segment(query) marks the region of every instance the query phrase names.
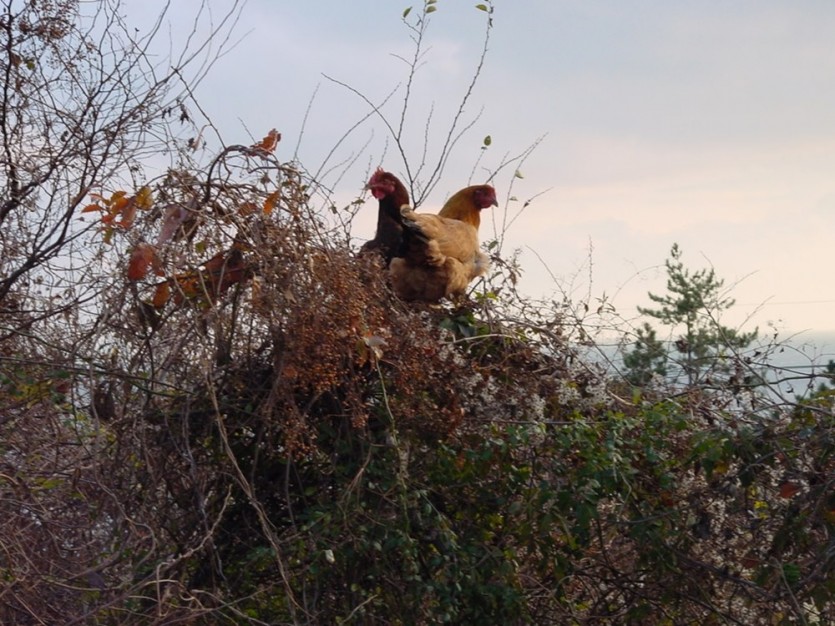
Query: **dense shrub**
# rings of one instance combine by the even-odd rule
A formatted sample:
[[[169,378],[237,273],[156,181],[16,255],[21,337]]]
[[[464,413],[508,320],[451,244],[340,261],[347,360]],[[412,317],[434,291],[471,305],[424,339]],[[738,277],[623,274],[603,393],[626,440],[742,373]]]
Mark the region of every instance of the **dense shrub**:
[[[833,392],[827,384],[797,403],[783,400],[734,348],[698,354],[701,374],[673,387],[655,383],[658,352],[637,353],[633,377],[585,355],[595,345],[588,328],[570,315],[571,303],[536,302],[515,292],[519,264],[490,241],[495,271],[458,303],[408,305],[392,295],[379,262],[353,253],[350,221],[365,199],[340,208],[300,163],[276,160],[277,131],[253,145],[227,146],[206,165],[191,154],[201,137],[180,141],[170,120],[190,121],[184,99],[169,90],[188,62],[162,77],[133,37],[114,3],[102,3],[83,30],[77,1],[33,2],[4,14],[2,68],[19,92],[4,101],[0,281],[0,624],[823,624],[833,622],[835,495]],[[172,165],[156,178],[146,176],[142,158],[168,152]],[[455,139],[460,110],[424,195],[440,175]],[[420,53],[430,1],[411,31]],[[492,3],[477,5],[482,14],[492,23]],[[55,86],[60,97],[35,97]],[[647,330],[643,348],[655,346]]]
[[[188,233],[183,228],[158,250],[164,271],[116,281],[102,296],[101,314],[94,322],[77,321],[72,349],[50,355],[23,341],[3,374],[2,570],[4,623],[35,623],[36,619],[108,623],[219,623],[508,623],[824,623],[832,607],[833,447],[832,393],[824,389],[804,405],[756,409],[695,389],[671,398],[649,392],[624,400],[623,382],[579,358],[567,319],[517,298],[499,274],[458,306],[408,306],[391,295],[377,261],[357,258],[305,195],[310,182],[293,166],[270,161],[264,154],[229,153],[223,169],[239,173],[220,184]],[[134,243],[156,240],[170,207],[192,191],[170,174],[153,192],[154,205],[127,235]],[[237,277],[222,290],[201,260],[238,249],[224,258]],[[257,192],[245,179],[254,162],[271,162],[272,184]],[[137,258],[124,250],[120,273]],[[202,289],[192,289],[189,277],[201,277]]]

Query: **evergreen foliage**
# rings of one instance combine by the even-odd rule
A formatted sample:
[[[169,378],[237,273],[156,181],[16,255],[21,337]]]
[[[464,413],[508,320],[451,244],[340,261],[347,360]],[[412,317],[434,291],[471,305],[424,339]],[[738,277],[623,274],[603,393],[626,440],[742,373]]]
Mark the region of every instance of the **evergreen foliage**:
[[[646,321],[638,330],[633,349],[624,356],[627,380],[638,386],[648,385],[653,374],[667,378],[674,384],[683,384],[690,387],[712,383],[717,375],[726,374],[732,369],[733,356],[756,340],[758,331],[740,332],[719,323],[720,315],[734,305],[734,300],[723,295],[724,280],[717,278],[713,268],[692,271],[686,268],[681,260],[682,252],[677,244],[673,244],[665,266],[667,274],[667,293],[662,295],[649,293],[648,297],[657,307],[638,307],[640,313],[656,320],[666,327],[674,338],[668,348],[658,337],[656,330]]]

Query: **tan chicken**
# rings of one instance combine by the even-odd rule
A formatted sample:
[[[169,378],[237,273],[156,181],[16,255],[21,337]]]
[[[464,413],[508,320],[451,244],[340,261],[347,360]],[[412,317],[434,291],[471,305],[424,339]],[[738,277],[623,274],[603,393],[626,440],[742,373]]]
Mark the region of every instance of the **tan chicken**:
[[[402,299],[432,302],[464,293],[472,280],[486,272],[489,266],[489,258],[479,250],[478,230],[481,209],[497,205],[495,190],[490,185],[476,185],[460,190],[447,201],[439,215],[416,213],[407,205],[400,207],[399,222],[402,227],[402,240],[389,265],[389,275],[393,289]],[[393,213],[393,206],[402,199],[405,188],[395,176],[387,172],[377,171],[367,185],[377,199],[391,198],[389,211]]]

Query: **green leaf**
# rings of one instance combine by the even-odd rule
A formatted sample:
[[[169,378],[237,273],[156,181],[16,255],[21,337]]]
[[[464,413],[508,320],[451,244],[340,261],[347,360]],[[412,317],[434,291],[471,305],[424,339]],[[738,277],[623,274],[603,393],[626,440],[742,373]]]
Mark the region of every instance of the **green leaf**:
[[[40,487],[45,490],[50,490],[62,485],[62,480],[55,478],[49,478],[41,481]]]
[[[515,179],[516,178],[523,179],[524,177],[519,170],[516,170],[514,174]]]
[[[475,6],[477,7],[476,8],[482,11],[488,12],[488,7],[484,4],[479,4]]]
[[[798,565],[793,563],[786,563],[782,565],[782,571],[786,581],[789,585],[793,585],[799,581],[801,573],[800,569]]]
[[[492,139],[490,135],[488,135],[484,137],[483,141],[483,145],[486,146],[490,146],[492,142]]]
[[[412,7],[410,6],[405,9],[402,14],[402,18],[404,19],[408,16],[412,9]]]
[[[437,7],[433,5],[428,5],[425,11],[426,15],[427,14],[434,12],[437,10]]]

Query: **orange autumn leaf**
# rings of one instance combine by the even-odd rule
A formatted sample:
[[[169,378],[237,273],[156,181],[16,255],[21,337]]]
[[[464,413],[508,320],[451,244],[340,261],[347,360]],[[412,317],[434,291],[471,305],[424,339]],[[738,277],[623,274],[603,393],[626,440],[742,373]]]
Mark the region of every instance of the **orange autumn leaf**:
[[[281,134],[275,129],[271,129],[267,135],[258,143],[252,146],[253,149],[271,153],[275,150],[277,144],[281,139]]]
[[[130,281],[135,281],[142,280],[147,274],[149,269],[153,266],[159,266],[159,262],[157,258],[156,249],[150,244],[144,242],[137,245],[132,252],[128,264],[127,276]]]
[[[263,208],[263,212],[268,215],[271,213],[280,199],[281,195],[280,191],[276,190],[268,195],[264,202]]]
[[[134,196],[132,197],[122,204],[120,210],[122,219],[117,224],[124,229],[127,229],[131,227],[134,221],[137,209],[137,203]]]
[[[201,289],[199,276],[193,272],[180,274],[173,277],[173,283],[176,287],[174,294],[174,301],[176,305],[182,304],[185,299],[192,299],[201,294]]]
[[[107,213],[102,218],[102,222],[109,225],[120,226],[123,225],[115,219],[120,216],[131,201],[126,196],[126,192],[122,191],[118,191],[113,193],[110,199],[103,199],[103,203],[107,208]]]
[[[147,210],[153,206],[153,199],[151,189],[144,185],[135,195],[128,197],[121,196],[116,199],[116,194],[125,194],[125,192],[117,192],[114,196],[115,200],[111,208],[111,213],[117,214],[121,214],[121,221],[117,223],[122,229],[129,229],[133,224],[138,209]]]
[[[121,190],[113,193],[110,199],[103,202],[110,207],[111,213],[118,214],[122,210],[128,201],[127,192]]]
[[[153,206],[153,197],[150,187],[144,186],[135,195],[129,196],[125,190],[116,191],[108,198],[96,193],[90,194],[90,198],[95,202],[82,208],[81,213],[95,212],[103,212],[102,221],[107,226],[117,226],[123,229],[128,229],[133,225],[138,209],[147,210]],[[106,231],[106,238],[112,237],[112,229]]]

